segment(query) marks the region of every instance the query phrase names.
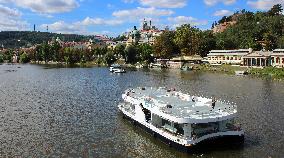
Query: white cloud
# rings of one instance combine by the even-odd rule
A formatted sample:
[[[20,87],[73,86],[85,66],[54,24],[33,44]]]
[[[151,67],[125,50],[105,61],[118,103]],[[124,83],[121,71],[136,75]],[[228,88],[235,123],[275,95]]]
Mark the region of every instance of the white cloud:
[[[140,4],[142,4],[144,6],[156,7],[161,8],[181,8],[185,6],[186,6],[187,2],[187,0],[139,0]]]
[[[284,1],[282,0],[261,0],[251,1],[251,0],[246,3],[253,8],[263,10],[269,10],[269,9],[273,7],[271,6],[278,4],[282,4],[283,7],[284,5]]]
[[[157,9],[153,7],[149,8],[145,8],[137,7],[139,8],[128,10],[120,10],[112,13],[114,14],[111,14],[117,18],[127,20],[138,20],[145,17],[155,17],[168,16],[174,14],[174,12],[170,10],[162,9]]]
[[[226,10],[218,10],[220,11],[216,11],[214,14],[214,16],[226,16],[231,15],[234,13],[232,11]]]
[[[79,6],[78,2],[75,0],[0,0],[0,3],[9,3],[14,4],[19,7],[29,9],[34,12],[41,13],[49,13],[47,14],[53,13],[57,13],[68,12]]]
[[[195,18],[188,16],[190,17],[184,16],[179,16],[175,17],[172,17],[168,18],[168,21],[172,23],[173,25],[173,27],[177,27],[182,25],[185,24],[190,24],[196,26],[203,25],[207,25],[208,23],[208,21],[204,20],[199,20]]]
[[[0,6],[0,29],[1,31],[20,30],[25,30],[27,29],[28,23],[25,21],[21,19],[21,17],[22,13],[16,9],[12,9],[8,7],[1,5]]]
[[[204,0],[204,3],[209,6],[213,6],[217,4],[218,3],[222,3],[226,5],[230,5],[236,2],[236,0]]]
[[[71,23],[68,23],[64,21],[58,21],[51,24],[42,24],[40,27],[43,29],[45,29],[47,25],[48,26],[50,31],[53,32],[59,33],[74,34],[92,34],[92,33],[87,31],[87,27],[90,26],[112,26],[119,25],[123,23],[123,21],[119,20],[112,19],[110,20],[99,18],[94,18],[86,17],[84,20]]]
[[[80,25],[76,23],[72,23],[72,24],[64,22],[65,21],[58,21],[56,22],[51,24],[42,24],[40,27],[43,29],[45,29],[47,25],[48,25],[50,31],[58,33],[64,33],[69,34],[74,33],[83,34],[81,33],[85,31],[85,29]]]
[[[21,14],[18,10],[9,8],[5,6],[1,5],[0,6],[0,13],[8,16],[13,16],[17,17],[21,16]]]
[[[93,18],[87,17],[81,22],[79,22],[83,25],[112,25],[110,26],[119,25],[123,23],[123,21],[121,20],[112,19],[114,20],[108,20],[100,18]]]

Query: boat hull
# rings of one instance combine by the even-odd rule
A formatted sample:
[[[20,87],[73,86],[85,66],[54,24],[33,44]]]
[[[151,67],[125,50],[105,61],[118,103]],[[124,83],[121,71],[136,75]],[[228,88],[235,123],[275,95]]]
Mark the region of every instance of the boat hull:
[[[227,135],[209,138],[198,143],[190,146],[186,146],[175,142],[165,137],[149,128],[137,121],[123,113],[123,111],[119,110],[123,118],[127,119],[133,126],[141,128],[143,130],[149,134],[153,137],[159,140],[163,143],[170,147],[174,148],[179,151],[181,152],[190,153],[197,151],[204,150],[206,150],[218,147],[230,147],[227,145],[232,145],[232,147],[239,147],[243,144],[244,140],[244,135],[238,136],[240,135]]]

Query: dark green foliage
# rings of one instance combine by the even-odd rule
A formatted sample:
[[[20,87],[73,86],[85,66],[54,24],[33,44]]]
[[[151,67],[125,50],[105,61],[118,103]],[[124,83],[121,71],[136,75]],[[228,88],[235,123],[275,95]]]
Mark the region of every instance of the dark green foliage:
[[[28,63],[30,60],[26,52],[23,52],[20,56],[20,62],[23,63]]]
[[[125,60],[125,51],[126,45],[122,44],[118,44],[115,48],[114,50],[114,54],[119,55],[121,55]]]
[[[4,55],[2,54],[0,54],[0,63],[3,63],[4,61]]]
[[[140,61],[144,62],[148,64],[152,62],[153,60],[153,56],[152,56],[154,52],[153,47],[151,45],[147,44],[141,44],[139,47],[139,51]]]
[[[199,52],[198,50],[199,54],[203,57],[208,55],[206,54],[211,50],[215,49],[216,47],[216,41],[212,31],[208,30],[207,31],[203,31],[201,34],[201,39],[199,47]]]
[[[155,42],[154,45],[154,56],[160,58],[169,58],[177,54],[179,54],[179,50],[174,41],[175,35],[175,33],[170,31],[165,31],[165,32],[160,35],[162,36],[157,37]]]
[[[94,37],[92,36],[87,36],[71,34],[60,34],[44,32],[21,31],[20,31],[4,31],[0,32],[0,44],[2,47],[2,43],[3,44],[5,48],[12,48],[29,47],[36,44],[40,44],[44,42],[45,41],[50,41],[58,37],[62,40],[71,42],[73,41],[77,42],[82,41],[86,41]]]
[[[131,45],[127,47],[126,46],[125,55],[126,59],[125,57],[127,63],[129,63],[133,64],[137,62],[138,60],[138,51],[136,46],[132,45]]]
[[[281,13],[282,9],[281,5],[275,5],[270,11],[266,12],[258,12],[254,13],[243,10],[236,18],[237,22],[236,24],[230,27],[223,32],[216,34],[217,49],[231,49],[252,48],[258,50],[262,49],[271,50],[282,47],[281,39],[283,35],[284,31],[284,17]]]
[[[119,37],[113,38],[113,41],[116,41],[114,42],[118,41],[122,41],[127,40],[126,36],[122,35],[120,36],[121,35],[117,36]]]
[[[279,15],[281,14],[283,10],[281,4],[277,4],[275,5],[268,11],[268,15],[270,16],[274,16]]]
[[[107,65],[109,65],[113,64],[116,60],[116,59],[113,52],[109,51],[110,52],[107,52],[104,58],[105,61]]]

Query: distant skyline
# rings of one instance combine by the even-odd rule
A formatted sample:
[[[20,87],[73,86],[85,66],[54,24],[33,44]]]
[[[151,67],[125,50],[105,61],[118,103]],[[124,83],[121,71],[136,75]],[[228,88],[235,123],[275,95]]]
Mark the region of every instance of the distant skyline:
[[[251,11],[266,11],[276,4],[282,4],[284,7],[284,0],[115,0],[64,0],[0,0],[0,31],[14,30],[32,31],[35,23],[37,31],[45,32],[48,25],[49,32],[62,33],[70,33],[87,35],[104,34],[111,36],[116,36],[132,29],[134,25],[140,28],[143,19],[152,20],[153,25],[157,26],[159,29],[163,29],[167,26],[172,29],[183,24],[188,23],[201,29],[210,29],[213,22],[218,20],[223,16],[231,15],[236,11],[243,9]]]

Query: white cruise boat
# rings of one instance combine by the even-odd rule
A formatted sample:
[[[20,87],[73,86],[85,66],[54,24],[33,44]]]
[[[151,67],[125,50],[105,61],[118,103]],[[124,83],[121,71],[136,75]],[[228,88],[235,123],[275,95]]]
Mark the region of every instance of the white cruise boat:
[[[123,113],[123,116],[131,120],[133,124],[138,125],[154,136],[159,138],[168,145],[188,151],[193,147],[206,140],[212,140],[212,138],[229,138],[229,141],[234,140],[243,143],[244,137],[244,131],[235,122],[235,118],[237,114],[237,109],[236,105],[213,99],[209,99],[201,97],[193,96],[179,92],[174,89],[158,88],[150,88],[138,88],[126,90],[122,97],[124,101],[118,105],[119,110]]]

